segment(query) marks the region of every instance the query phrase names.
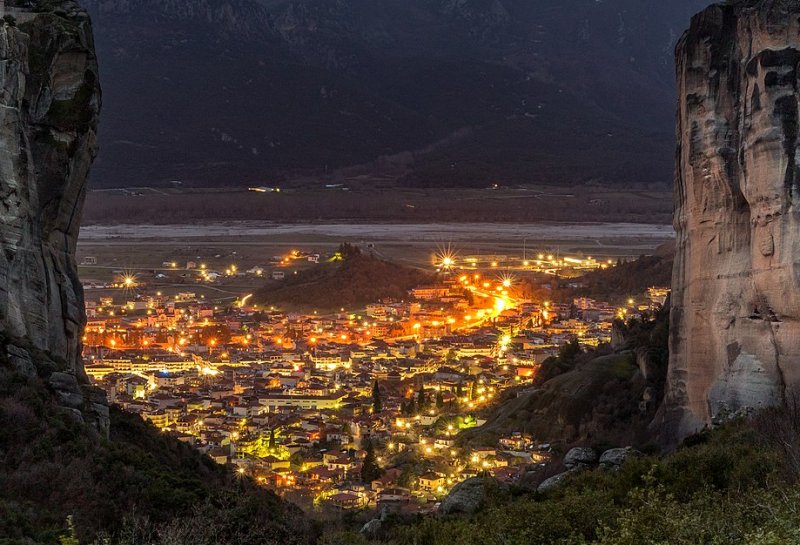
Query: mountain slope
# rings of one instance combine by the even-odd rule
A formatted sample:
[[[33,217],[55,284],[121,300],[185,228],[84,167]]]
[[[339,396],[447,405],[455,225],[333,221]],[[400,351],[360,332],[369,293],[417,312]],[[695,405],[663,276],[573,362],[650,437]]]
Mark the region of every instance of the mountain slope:
[[[183,536],[183,543],[222,543],[303,544],[313,542],[313,530],[298,510],[284,503],[273,494],[233,475],[229,469],[219,466],[187,445],[143,422],[140,418],[112,408],[109,439],[102,438],[91,428],[57,405],[52,395],[38,378],[25,377],[8,370],[8,362],[0,362],[0,543],[57,543],[57,536],[67,534],[67,517],[71,517],[81,543],[91,542],[99,535],[113,536],[123,542],[121,534],[141,533],[135,537],[156,545]]]
[[[105,91],[106,116],[101,131],[101,154],[93,177],[96,185],[149,184],[175,179],[194,183],[243,185],[308,174],[325,174],[350,165],[368,164],[367,173],[383,172],[375,159],[392,155],[406,182],[429,186],[557,181],[566,183],[593,180],[628,183],[669,182],[672,165],[673,72],[672,49],[692,13],[707,3],[703,0],[655,3],[632,0],[599,1],[589,0],[227,0],[220,2],[177,0],[88,0],[87,7],[93,14]]]

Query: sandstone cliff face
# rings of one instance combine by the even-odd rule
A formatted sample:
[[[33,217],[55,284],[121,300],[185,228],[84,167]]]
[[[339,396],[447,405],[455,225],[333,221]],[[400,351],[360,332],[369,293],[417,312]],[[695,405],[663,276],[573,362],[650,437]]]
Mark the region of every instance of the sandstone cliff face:
[[[782,403],[792,393],[800,394],[800,171],[798,167],[798,69],[800,65],[800,4],[787,0],[751,0],[710,7],[695,17],[677,49],[679,98],[675,225],[677,232],[677,254],[673,277],[670,365],[666,398],[660,423],[666,438],[678,439],[730,414]]]
[[[20,370],[49,380],[65,405],[82,417],[101,418],[105,408],[94,405],[88,392],[80,354],[82,327],[85,321],[82,289],[78,280],[74,256],[88,171],[94,156],[100,93],[90,20],[75,2],[46,0],[13,3],[8,0],[2,8],[5,18],[0,23],[0,230],[0,355]]]

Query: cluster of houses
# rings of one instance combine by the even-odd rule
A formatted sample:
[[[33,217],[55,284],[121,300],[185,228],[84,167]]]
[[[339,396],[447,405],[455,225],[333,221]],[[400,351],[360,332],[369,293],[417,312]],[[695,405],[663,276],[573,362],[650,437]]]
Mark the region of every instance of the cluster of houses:
[[[529,301],[499,282],[482,282],[479,288],[455,277],[438,284],[414,289],[407,301],[377,301],[360,312],[296,313],[244,303],[221,306],[187,291],[167,296],[156,291],[121,302],[109,297],[87,302],[88,321],[84,341],[87,374],[105,391],[110,402],[138,414],[158,428],[203,451],[220,464],[231,464],[241,473],[309,508],[351,509],[385,504],[409,511],[429,509],[459,481],[485,472],[510,483],[547,458],[547,452],[522,432],[512,434],[489,446],[475,447],[459,442],[460,431],[481,425],[487,410],[502,393],[523,387],[534,379],[538,366],[571,338],[591,347],[611,340],[612,323],[621,310],[589,299],[577,299],[568,304]]]

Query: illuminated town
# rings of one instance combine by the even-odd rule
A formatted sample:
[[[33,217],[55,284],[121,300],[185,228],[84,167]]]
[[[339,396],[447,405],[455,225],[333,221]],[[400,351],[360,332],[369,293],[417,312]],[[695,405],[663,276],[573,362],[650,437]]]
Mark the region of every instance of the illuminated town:
[[[86,285],[88,322],[83,340],[87,374],[105,390],[111,403],[140,415],[160,429],[206,453],[219,464],[227,464],[311,512],[320,513],[386,505],[407,512],[428,512],[459,482],[485,472],[510,484],[531,467],[547,461],[549,448],[520,429],[490,445],[471,446],[458,439],[459,432],[482,425],[493,402],[530,386],[539,364],[572,340],[592,347],[611,342],[613,320],[663,303],[669,290],[654,288],[620,307],[582,297],[565,304],[537,299],[523,275],[534,274],[546,285],[554,275],[573,276],[615,263],[542,254],[530,256],[460,256],[447,248],[434,254],[430,268],[435,282],[412,289],[404,300],[376,301],[359,309],[302,312],[258,304],[252,292],[219,301],[198,293],[203,286],[222,286],[238,278],[279,283],[291,274],[342,258],[338,252],[329,255],[293,250],[264,266],[230,263],[217,270],[204,263],[165,262],[160,271],[117,270],[111,283]],[[188,279],[180,290],[161,291],[176,276]],[[96,266],[94,258],[84,258],[83,266]]]

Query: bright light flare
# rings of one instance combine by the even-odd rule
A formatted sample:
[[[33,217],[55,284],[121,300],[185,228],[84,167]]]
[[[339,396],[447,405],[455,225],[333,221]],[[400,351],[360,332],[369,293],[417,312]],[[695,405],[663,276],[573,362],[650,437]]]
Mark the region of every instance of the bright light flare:
[[[434,257],[434,263],[435,267],[441,270],[449,272],[455,267],[457,259],[457,252],[448,244],[447,246],[439,248]]]

